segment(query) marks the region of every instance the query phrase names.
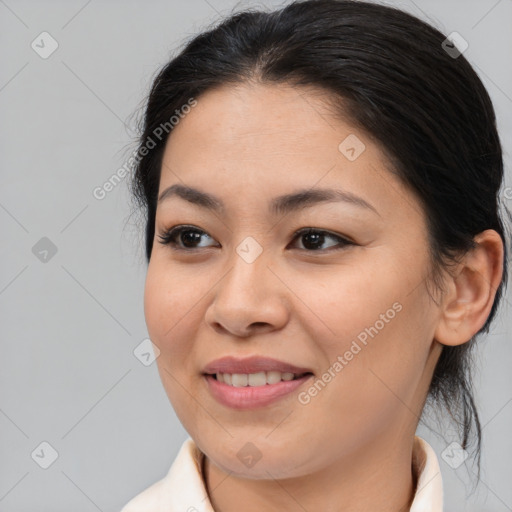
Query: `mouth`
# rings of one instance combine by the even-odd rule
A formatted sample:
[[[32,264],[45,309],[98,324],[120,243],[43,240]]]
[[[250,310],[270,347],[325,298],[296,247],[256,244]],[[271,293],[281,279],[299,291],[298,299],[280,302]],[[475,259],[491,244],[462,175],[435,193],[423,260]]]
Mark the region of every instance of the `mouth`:
[[[248,374],[230,374],[226,373],[208,374],[203,374],[204,379],[211,396],[224,406],[237,410],[247,410],[265,407],[287,397],[292,396],[313,377],[313,373],[307,372],[296,374],[271,371]]]
[[[262,380],[262,374],[270,374],[270,380],[273,381],[279,375],[280,381],[283,376],[285,380],[291,380],[296,376],[311,372],[310,368],[297,366],[293,364],[266,356],[253,355],[251,356],[242,358],[231,356],[222,357],[216,360],[212,361],[203,368],[202,373],[210,375],[216,375],[220,380],[223,375],[243,375],[252,376],[251,379],[257,379],[256,374]]]
[[[217,381],[233,387],[255,387],[275,385],[280,382],[285,381],[299,380],[307,376],[313,375],[313,372],[305,372],[296,374],[290,372],[268,371],[262,371],[260,372],[246,374],[240,373],[222,373],[206,374]]]
[[[289,362],[261,355],[253,355],[242,358],[231,356],[225,356],[210,362],[203,368],[202,373],[207,389],[211,396],[224,406],[237,410],[261,408],[291,396],[309,381],[314,376],[310,368],[297,366]]]

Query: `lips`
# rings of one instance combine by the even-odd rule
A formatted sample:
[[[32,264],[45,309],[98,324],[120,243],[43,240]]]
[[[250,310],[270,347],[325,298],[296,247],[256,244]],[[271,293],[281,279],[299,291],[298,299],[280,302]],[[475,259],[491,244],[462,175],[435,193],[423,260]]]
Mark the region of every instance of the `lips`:
[[[266,371],[278,371],[282,373],[292,373],[296,375],[308,373],[313,373],[310,368],[301,367],[282,361],[268,357],[258,356],[252,356],[245,358],[238,358],[231,356],[227,356],[215,360],[206,365],[202,372],[206,374],[227,373],[232,374],[248,374]]]

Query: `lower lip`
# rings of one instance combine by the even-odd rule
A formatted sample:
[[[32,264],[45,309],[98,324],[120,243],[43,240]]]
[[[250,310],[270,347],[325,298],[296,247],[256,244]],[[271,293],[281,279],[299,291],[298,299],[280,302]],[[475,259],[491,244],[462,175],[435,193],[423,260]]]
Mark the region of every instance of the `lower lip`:
[[[308,374],[300,378],[289,381],[283,381],[273,384],[268,384],[260,386],[253,386],[235,387],[222,382],[217,381],[212,375],[204,375],[210,391],[215,399],[223,405],[236,409],[252,409],[265,406],[276,401],[293,392],[312,377],[312,374]]]

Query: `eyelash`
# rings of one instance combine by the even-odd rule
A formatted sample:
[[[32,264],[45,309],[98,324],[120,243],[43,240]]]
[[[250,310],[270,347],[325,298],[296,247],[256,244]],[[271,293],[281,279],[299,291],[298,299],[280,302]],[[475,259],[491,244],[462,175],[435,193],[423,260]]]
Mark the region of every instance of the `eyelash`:
[[[180,247],[175,240],[181,233],[188,231],[199,233],[202,235],[209,235],[206,232],[193,226],[182,225],[171,228],[158,236],[160,243],[168,246],[173,250],[177,251],[190,252],[196,251],[200,249],[207,249],[211,247],[200,247],[188,248]],[[353,242],[343,237],[324,230],[312,228],[302,228],[294,233],[293,240],[299,237],[310,234],[315,234],[326,235],[331,238],[336,239],[343,245],[340,247],[333,246],[326,249],[298,249],[307,252],[323,252],[321,253],[329,252],[333,250],[342,250],[349,246],[353,246],[358,245]]]

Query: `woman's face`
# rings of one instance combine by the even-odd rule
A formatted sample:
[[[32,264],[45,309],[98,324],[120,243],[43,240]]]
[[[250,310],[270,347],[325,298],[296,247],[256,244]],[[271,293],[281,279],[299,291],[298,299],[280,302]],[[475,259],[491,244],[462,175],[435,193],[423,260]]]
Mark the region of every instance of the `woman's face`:
[[[170,193],[157,204],[156,233],[145,288],[145,314],[150,338],[159,349],[158,368],[165,390],[183,426],[210,460],[222,470],[251,478],[305,476],[370,447],[374,449],[414,433],[441,345],[433,341],[440,313],[427,292],[429,269],[426,222],[418,200],[386,168],[383,152],[365,133],[333,116],[317,94],[310,90],[280,86],[246,85],[224,87],[205,93],[175,127],[168,140],[163,159],[159,195],[173,185],[189,187],[215,197],[216,201],[196,201],[198,195]],[[257,387],[233,387],[205,375],[207,365],[227,355],[239,359],[255,356],[268,357],[310,373],[299,381],[262,385],[266,363],[242,373],[260,373],[250,381]],[[161,243],[168,229],[185,224],[189,230],[171,237],[175,245]],[[332,200],[319,200],[319,191],[332,191]],[[244,376],[231,377],[231,384],[244,385]],[[296,234],[302,227],[315,229],[311,234]],[[276,200],[303,191],[295,200]],[[262,398],[269,389],[275,398],[269,401]]]

